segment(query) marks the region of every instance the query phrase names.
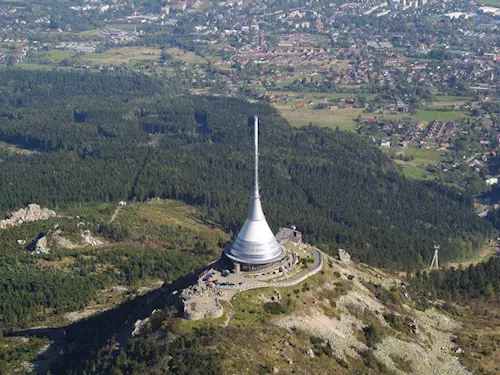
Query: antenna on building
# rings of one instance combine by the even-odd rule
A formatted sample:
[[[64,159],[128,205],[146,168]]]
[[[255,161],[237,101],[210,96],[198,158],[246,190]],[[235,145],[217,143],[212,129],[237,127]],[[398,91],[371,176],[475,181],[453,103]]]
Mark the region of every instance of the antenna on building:
[[[440,248],[440,245],[434,244],[434,255],[430,266],[431,270],[434,265],[435,267],[435,269],[439,269],[438,258],[438,252]]]

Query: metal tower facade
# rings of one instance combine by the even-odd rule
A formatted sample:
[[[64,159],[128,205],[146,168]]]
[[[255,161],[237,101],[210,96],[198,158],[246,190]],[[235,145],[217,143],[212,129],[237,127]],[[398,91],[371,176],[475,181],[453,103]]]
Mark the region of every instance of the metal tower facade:
[[[280,259],[283,254],[283,250],[274,235],[268,224],[264,215],[261,203],[259,190],[258,161],[258,119],[256,115],[254,118],[254,136],[255,156],[254,187],[247,218],[242,228],[228,251],[226,251],[226,255],[233,261],[245,264],[260,265],[271,263]]]

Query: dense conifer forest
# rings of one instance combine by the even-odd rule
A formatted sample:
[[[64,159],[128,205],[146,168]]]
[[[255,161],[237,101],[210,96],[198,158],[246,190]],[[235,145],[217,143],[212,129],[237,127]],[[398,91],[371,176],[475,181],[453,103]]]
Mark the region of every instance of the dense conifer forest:
[[[457,269],[453,268],[439,271],[425,272],[418,272],[411,279],[412,288],[425,298],[429,298],[433,299],[437,298],[461,304],[462,305],[468,304],[473,300],[482,300],[488,302],[495,302],[500,294],[500,258],[496,257],[492,257],[488,262],[475,265],[471,265],[466,268],[461,268]]]
[[[406,180],[392,162],[377,149],[355,134],[313,127],[293,129],[272,108],[236,99],[179,95],[184,88],[176,82],[159,82],[150,77],[66,72],[0,72],[0,140],[38,152],[31,155],[10,154],[2,158],[0,173],[0,210],[6,212],[32,201],[55,208],[79,202],[104,202],[132,199],[142,200],[152,197],[173,198],[205,207],[211,220],[219,222],[229,231],[236,233],[245,217],[252,178],[252,130],[248,120],[253,114],[261,117],[261,184],[264,208],[273,229],[293,224],[303,231],[306,241],[317,244],[327,250],[345,247],[358,259],[376,266],[409,270],[419,268],[430,261],[433,241],[441,243],[443,260],[472,254],[493,231],[491,225],[473,213],[472,198],[444,185]]]

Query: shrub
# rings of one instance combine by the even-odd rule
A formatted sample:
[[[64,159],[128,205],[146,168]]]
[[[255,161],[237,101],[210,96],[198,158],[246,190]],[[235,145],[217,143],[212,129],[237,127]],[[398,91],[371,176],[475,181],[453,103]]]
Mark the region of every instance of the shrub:
[[[282,314],[286,312],[286,310],[280,303],[276,302],[268,302],[264,304],[264,310],[269,313],[276,315]]]
[[[379,333],[374,325],[371,324],[363,328],[363,330],[368,347],[372,348],[379,342],[381,338]]]
[[[387,366],[379,361],[378,361],[373,352],[371,349],[369,349],[359,354],[362,356],[365,366],[374,369],[380,374],[385,374],[389,373]]]
[[[319,337],[314,336],[310,336],[310,341],[313,346],[313,352],[318,356],[322,356],[331,357],[333,354],[333,350],[329,342]]]

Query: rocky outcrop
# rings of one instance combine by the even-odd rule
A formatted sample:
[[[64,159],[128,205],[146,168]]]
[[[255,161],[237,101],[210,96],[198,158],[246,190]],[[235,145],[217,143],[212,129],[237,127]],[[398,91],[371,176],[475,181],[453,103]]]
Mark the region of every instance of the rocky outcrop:
[[[183,290],[181,294],[181,297],[184,303],[184,318],[190,320],[196,320],[209,318],[214,319],[221,317],[223,314],[223,308],[221,303],[219,297],[227,293],[226,292],[215,288],[210,288],[203,284],[199,283]]]
[[[0,221],[0,229],[5,229],[9,227],[20,225],[25,222],[29,222],[42,220],[46,220],[56,216],[56,212],[47,208],[42,208],[37,204],[30,204],[25,208],[23,208],[17,211],[12,212],[9,218],[4,220]]]
[[[50,230],[37,240],[34,247],[31,248],[34,254],[48,254],[51,248],[68,249],[74,249],[82,246],[99,246],[105,244],[102,240],[93,236],[89,230],[81,231],[82,242],[74,242],[64,236],[62,230],[58,229],[58,225],[54,226],[54,231]],[[17,240],[18,244],[22,244],[21,240]]]
[[[36,243],[34,252],[37,254],[48,254],[50,249],[49,250],[47,238],[48,237],[44,236],[39,239],[38,239]]]
[[[104,242],[101,240],[97,238],[92,236],[91,232],[89,230],[85,230],[82,234],[82,238],[85,245],[92,246],[98,246],[103,245]]]
[[[70,240],[62,236],[62,231],[58,229],[52,234],[52,241],[55,246],[59,248],[66,249],[73,249],[77,247],[77,245]]]
[[[338,249],[338,259],[343,262],[347,263],[351,262],[351,258],[349,253],[346,250],[342,249]]]

